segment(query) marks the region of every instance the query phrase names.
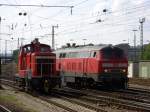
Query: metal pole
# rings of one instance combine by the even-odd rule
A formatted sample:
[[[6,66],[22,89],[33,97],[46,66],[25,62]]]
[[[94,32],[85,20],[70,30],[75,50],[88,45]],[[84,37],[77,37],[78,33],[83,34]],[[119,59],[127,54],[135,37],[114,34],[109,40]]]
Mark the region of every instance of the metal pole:
[[[134,33],[134,58],[136,61],[136,31],[138,31],[134,29],[133,31]]]
[[[0,18],[0,57],[1,55],[1,16]]]
[[[5,40],[5,62],[6,64],[7,54],[7,40]]]
[[[1,78],[1,16],[0,18],[0,80]],[[2,88],[1,84],[1,80],[0,83],[0,90]]]
[[[145,22],[145,18],[141,18],[143,19],[139,19],[140,25],[141,26],[140,29],[140,38],[141,50],[141,57],[143,57],[143,23]]]
[[[54,49],[54,26],[52,26],[52,49]]]
[[[88,39],[82,39],[84,42],[84,47],[85,45],[85,41]]]
[[[19,44],[19,37],[18,40],[18,50],[20,45]]]
[[[52,49],[55,50],[55,37],[54,39],[55,32],[54,34],[55,30],[53,29],[58,28],[58,24],[57,26],[52,26]]]
[[[143,22],[139,22],[141,23],[141,32],[140,36],[141,38],[140,37],[141,46],[142,52],[143,50]]]

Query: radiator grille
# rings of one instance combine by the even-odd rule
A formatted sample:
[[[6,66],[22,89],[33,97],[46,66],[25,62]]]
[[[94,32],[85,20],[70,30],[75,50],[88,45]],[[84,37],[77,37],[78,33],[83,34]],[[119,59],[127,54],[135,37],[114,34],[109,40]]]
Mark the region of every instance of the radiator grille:
[[[111,72],[114,73],[118,73],[123,72],[119,69],[112,69]]]
[[[54,67],[54,60],[52,59],[37,59],[37,73],[40,75],[48,75],[54,72],[54,69],[53,71]]]

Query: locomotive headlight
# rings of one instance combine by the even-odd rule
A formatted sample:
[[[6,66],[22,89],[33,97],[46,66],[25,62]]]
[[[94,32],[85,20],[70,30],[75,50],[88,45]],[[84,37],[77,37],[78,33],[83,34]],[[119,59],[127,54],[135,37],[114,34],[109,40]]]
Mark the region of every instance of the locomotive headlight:
[[[108,72],[108,69],[104,69],[104,72]]]
[[[45,80],[45,83],[48,83],[48,80]]]
[[[126,69],[123,69],[122,72],[126,72]]]

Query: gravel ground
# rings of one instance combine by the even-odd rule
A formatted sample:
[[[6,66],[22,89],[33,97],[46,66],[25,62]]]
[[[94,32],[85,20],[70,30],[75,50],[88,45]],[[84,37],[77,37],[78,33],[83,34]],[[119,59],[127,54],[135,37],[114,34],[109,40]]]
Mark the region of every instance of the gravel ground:
[[[150,79],[146,79],[136,78],[130,78],[129,81],[129,86],[143,89],[149,89],[150,91]]]
[[[0,92],[0,104],[4,105],[14,112],[68,112],[66,111],[65,110],[58,107],[50,104],[46,102],[32,96],[23,92],[16,91],[9,88],[5,86],[2,87],[5,89],[1,89]]]
[[[52,104],[50,104],[46,102],[32,96],[23,92],[17,91],[12,88],[7,86],[3,86],[4,89],[1,89],[0,92],[0,104],[4,105],[5,106],[9,109],[13,111],[14,112],[67,112],[67,111]],[[91,110],[76,104],[72,103],[69,102],[59,98],[52,97],[48,98],[52,101],[53,101],[57,103],[65,105],[63,106],[68,106],[70,108],[79,112],[96,112],[93,110]],[[105,107],[101,107],[109,112],[134,112],[136,111],[131,111],[124,109],[119,109],[119,108],[115,106],[107,107],[103,106]]]
[[[1,66],[1,77],[7,78],[8,79],[12,79],[10,80],[14,79],[14,73],[15,75],[18,71],[17,72],[17,67],[16,63],[12,62],[13,63],[5,64],[7,65],[3,64]]]
[[[130,84],[133,84],[146,86],[150,86],[150,79],[146,79],[138,78],[130,78],[129,81]]]
[[[67,104],[68,107],[76,111],[81,112],[94,112],[96,111],[90,110],[88,109],[79,105],[71,103],[67,101],[61,100],[63,99],[55,98],[51,98],[50,100],[54,101],[60,104],[63,104],[65,107]]]

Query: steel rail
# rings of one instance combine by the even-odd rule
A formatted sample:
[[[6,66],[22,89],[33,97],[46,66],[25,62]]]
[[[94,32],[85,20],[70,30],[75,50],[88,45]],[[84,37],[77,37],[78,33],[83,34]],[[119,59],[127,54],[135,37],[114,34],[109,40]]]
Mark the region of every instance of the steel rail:
[[[146,93],[142,93],[137,91],[138,92],[131,92],[128,90],[116,90],[111,92],[109,91],[101,91],[90,89],[88,90],[84,90],[85,92],[90,93],[97,95],[101,94],[105,96],[109,96],[116,97],[122,99],[132,100],[135,101],[139,102],[148,103],[150,104],[150,94]]]
[[[0,105],[0,112],[12,112],[12,111],[5,107],[6,106]]]
[[[66,106],[64,106],[64,105],[51,100],[49,100],[51,99],[43,96],[38,96],[38,98],[49,103],[61,108],[70,112],[77,112],[77,111],[70,108]]]
[[[84,100],[91,102],[95,102],[97,103],[95,104],[100,103],[102,102],[107,104],[110,105],[110,104],[113,105],[119,106],[136,110],[138,109],[144,111],[142,110],[146,111],[150,111],[150,104],[146,102],[133,101],[132,102],[130,98],[128,99],[121,99],[110,96],[98,95],[99,96],[93,95],[89,90],[89,93],[77,90],[70,89],[70,92],[66,90],[63,88],[64,89],[59,89],[59,91],[61,90],[63,94],[69,94],[68,93],[74,97],[74,98],[78,96],[78,95],[82,95],[83,96],[79,97],[79,99]],[[63,95],[61,96],[64,97]],[[69,100],[68,98],[67,100]]]
[[[52,101],[46,97],[42,96],[37,93],[36,94],[33,92],[28,91],[27,93],[28,93],[34,97],[35,97],[42,100],[48,102],[46,103],[52,104],[67,111],[72,112],[78,112],[68,107],[53,101]],[[0,79],[2,82],[2,84],[12,87],[16,89],[19,89],[20,91],[20,88],[15,86],[14,84],[15,84],[13,81],[5,80]]]
[[[126,100],[128,99],[119,99],[114,97],[106,96],[99,96],[101,95],[97,96],[93,95],[89,93],[80,97],[79,98],[83,100],[86,100],[90,102],[103,103],[101,102],[108,104],[108,105],[112,105],[121,106],[121,107],[129,109],[129,108],[133,110],[139,110],[150,111],[150,105],[149,103],[145,103],[134,101],[130,101],[130,99]],[[66,90],[62,90],[63,95],[64,94],[66,94],[68,93],[64,91]],[[73,97],[73,92],[69,93],[69,92],[68,90],[69,96],[71,93]]]
[[[93,103],[90,103],[76,99],[77,98],[73,98],[69,97],[71,98],[63,96],[62,94],[60,95],[61,94],[57,91],[58,92],[54,91],[52,92],[55,93],[54,95],[61,98],[61,99],[66,100],[72,103],[74,103],[78,105],[82,106],[91,110],[93,110],[99,112],[107,112],[107,111],[97,106],[92,104]],[[73,96],[71,94],[68,96]],[[65,96],[65,93],[64,94]],[[79,99],[80,99],[80,98],[79,97]]]

